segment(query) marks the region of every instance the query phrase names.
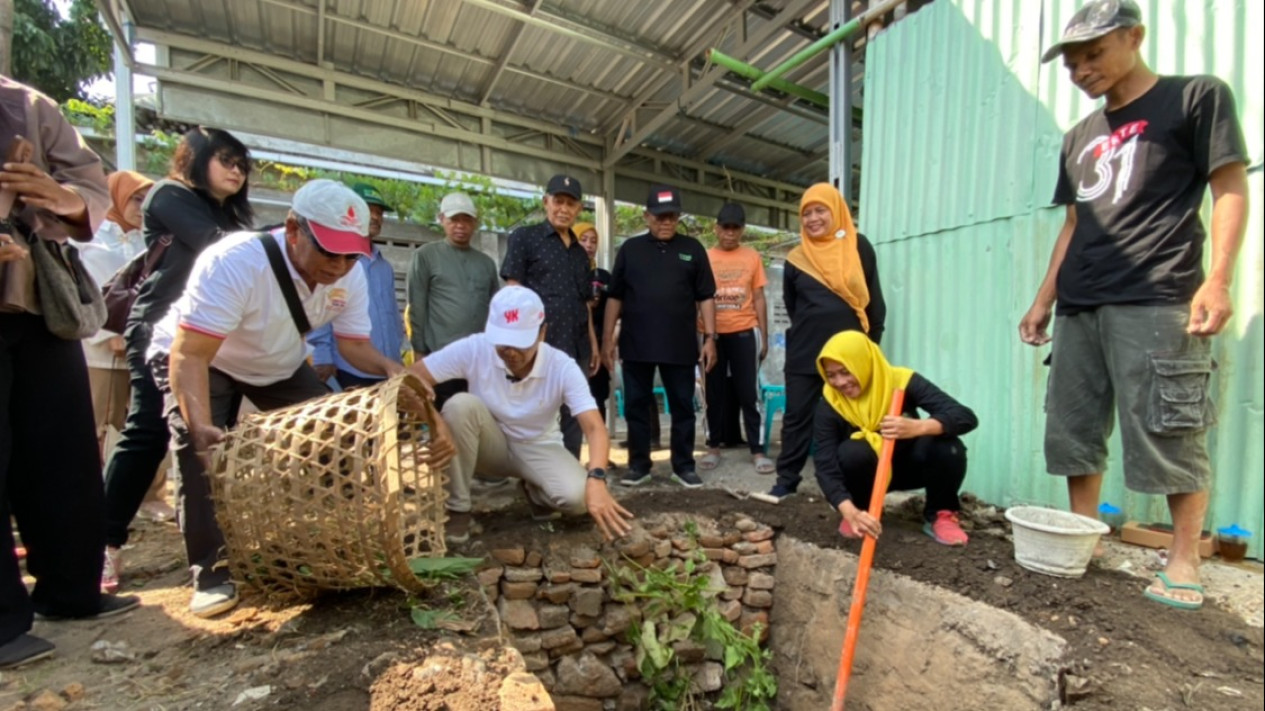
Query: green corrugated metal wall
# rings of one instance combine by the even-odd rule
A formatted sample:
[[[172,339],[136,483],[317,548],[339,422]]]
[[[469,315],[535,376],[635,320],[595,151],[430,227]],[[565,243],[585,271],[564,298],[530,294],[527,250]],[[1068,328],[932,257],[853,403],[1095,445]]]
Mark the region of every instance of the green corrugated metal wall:
[[[1062,220],[1062,210],[1049,208],[1062,133],[1095,107],[1071,84],[1060,64],[1040,65],[1039,55],[1079,5],[1081,0],[1003,0],[997,1],[939,0],[885,29],[867,46],[860,227],[876,244],[890,316],[884,346],[894,361],[917,368],[977,409],[983,426],[967,439],[971,462],[966,488],[986,499],[1006,505],[1021,502],[1066,506],[1064,482],[1044,473],[1042,446],[1046,348],[1034,349],[1018,342],[1017,324],[1031,303]],[[1216,527],[1235,522],[1254,531],[1252,555],[1259,558],[1265,519],[1265,418],[1265,340],[1262,335],[1262,132],[1263,128],[1262,9],[1261,2],[1143,0],[1148,62],[1161,73],[1212,73],[1229,82],[1235,89],[1251,155],[1250,181],[1252,213],[1234,287],[1237,316],[1216,343],[1220,423],[1210,437],[1216,470],[1210,523]],[[1128,493],[1123,487],[1117,440],[1103,496],[1140,520],[1167,520],[1164,499]]]

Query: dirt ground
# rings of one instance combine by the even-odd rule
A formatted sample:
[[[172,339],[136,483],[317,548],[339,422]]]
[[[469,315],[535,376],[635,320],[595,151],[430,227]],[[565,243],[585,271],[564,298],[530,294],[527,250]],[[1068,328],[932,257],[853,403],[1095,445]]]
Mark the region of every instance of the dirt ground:
[[[40,695],[74,699],[68,709],[222,709],[301,708],[307,711],[359,711],[385,709],[491,709],[492,687],[516,666],[514,655],[501,652],[492,609],[473,583],[443,584],[419,601],[386,589],[329,595],[309,604],[279,604],[248,595],[239,609],[222,619],[203,622],[186,613],[189,593],[180,537],[173,525],[139,522],[127,556],[123,592],[141,595],[141,610],[100,622],[36,623],[34,631],[59,645],[55,659],[0,674],[0,710],[62,707],[37,705]],[[1262,631],[1241,617],[1214,604],[1198,612],[1182,612],[1147,602],[1141,594],[1147,552],[1128,564],[1133,575],[1116,569],[1123,559],[1112,559],[1077,580],[1054,579],[1025,571],[1014,564],[1012,547],[994,512],[978,507],[971,544],[964,549],[945,549],[921,534],[913,502],[890,506],[876,561],[877,566],[1005,610],[1068,641],[1062,685],[1066,701],[1078,709],[1260,709],[1264,704]],[[771,480],[751,473],[744,453],[730,450],[723,469],[706,475],[711,487],[691,493],[665,483],[619,496],[634,513],[678,512],[713,518],[740,510],[775,527],[779,533],[826,548],[859,551],[859,543],[842,541],[835,532],[835,516],[805,485],[802,494],[776,506],[736,498],[722,488],[746,490],[766,487]],[[533,525],[511,487],[483,498],[477,520],[483,531],[455,554],[479,555],[495,547],[541,541],[597,542],[597,535],[586,521]],[[452,609],[470,632],[419,629],[409,618],[413,604]],[[1260,566],[1250,564],[1230,577],[1260,601]],[[446,688],[454,691],[443,706],[435,703]]]

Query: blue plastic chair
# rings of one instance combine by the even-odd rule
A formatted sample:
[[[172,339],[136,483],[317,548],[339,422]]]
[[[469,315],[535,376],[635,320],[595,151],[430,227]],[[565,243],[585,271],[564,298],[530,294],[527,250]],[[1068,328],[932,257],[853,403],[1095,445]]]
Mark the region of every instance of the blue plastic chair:
[[[624,401],[622,388],[615,389],[615,394],[618,416],[624,418]],[[670,414],[670,409],[664,388],[660,387],[653,388],[653,395],[662,396],[665,414]]]
[[[785,388],[781,385],[766,385],[761,386],[761,398],[765,412],[764,431],[764,441],[766,446],[771,443],[771,436],[774,423],[774,417],[777,412],[785,413],[786,403]]]

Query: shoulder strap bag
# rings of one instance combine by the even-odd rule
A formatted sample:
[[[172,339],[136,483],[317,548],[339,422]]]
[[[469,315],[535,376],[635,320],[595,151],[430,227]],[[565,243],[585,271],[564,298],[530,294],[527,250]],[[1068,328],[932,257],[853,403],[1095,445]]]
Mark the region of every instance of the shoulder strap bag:
[[[272,270],[277,280],[290,312],[294,323],[299,332],[300,336],[305,336],[312,328],[295,287],[294,282],[286,265],[280,247],[274,237],[269,233],[263,233],[259,237],[267,254]]]

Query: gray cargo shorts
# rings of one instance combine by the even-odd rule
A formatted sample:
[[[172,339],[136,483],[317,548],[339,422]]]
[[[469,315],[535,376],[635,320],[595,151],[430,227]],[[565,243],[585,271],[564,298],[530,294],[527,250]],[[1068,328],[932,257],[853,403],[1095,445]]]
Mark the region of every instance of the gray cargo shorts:
[[[1210,339],[1190,336],[1185,332],[1190,312],[1187,303],[1157,306],[1112,305],[1056,319],[1045,408],[1047,413],[1044,447],[1048,472],[1055,475],[1074,476],[1104,472],[1107,464],[1107,441],[1118,413],[1123,448],[1125,484],[1130,490],[1150,494],[1190,493],[1209,489],[1211,470],[1206,443],[1207,429],[1215,423],[1215,412],[1209,393],[1213,366]]]

